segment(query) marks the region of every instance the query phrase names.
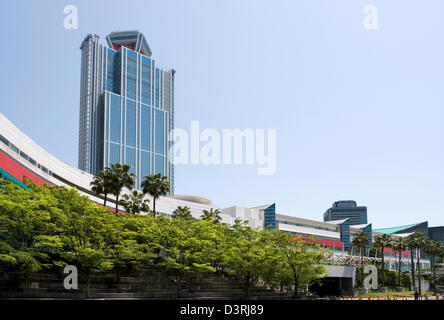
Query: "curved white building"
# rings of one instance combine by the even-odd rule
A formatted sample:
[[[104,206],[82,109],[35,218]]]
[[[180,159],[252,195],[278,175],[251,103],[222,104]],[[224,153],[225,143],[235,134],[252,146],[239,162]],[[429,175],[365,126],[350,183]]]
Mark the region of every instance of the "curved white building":
[[[101,204],[103,203],[103,197],[90,191],[90,184],[94,176],[63,162],[45,150],[25,134],[3,115],[0,112],[0,177],[6,179],[11,180],[25,188],[24,179],[29,178],[35,183],[39,185],[44,183],[56,185],[68,186],[76,188],[80,193],[87,196],[94,202]],[[222,223],[233,224],[236,219],[245,217],[236,217],[230,210],[226,211],[213,205],[210,200],[195,196],[171,196],[169,197],[161,197],[156,200],[156,211],[161,214],[167,216],[171,216],[173,211],[179,206],[185,206],[189,207],[193,217],[198,218],[203,214],[203,210],[217,209],[221,210]],[[249,217],[251,227],[257,227],[262,226],[262,223]],[[111,207],[115,207],[115,199],[111,196],[108,202]],[[122,194],[129,193],[129,190],[125,189]],[[151,196],[145,196],[152,202]],[[258,218],[260,214],[257,214],[253,217]],[[123,211],[122,206],[118,209]]]

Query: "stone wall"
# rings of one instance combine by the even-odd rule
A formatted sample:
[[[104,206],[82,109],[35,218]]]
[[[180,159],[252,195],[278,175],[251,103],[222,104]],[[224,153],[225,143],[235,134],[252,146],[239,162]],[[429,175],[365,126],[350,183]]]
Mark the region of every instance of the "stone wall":
[[[0,273],[0,298],[41,298],[70,299],[103,298],[130,299],[177,299],[178,293],[175,276],[166,273],[160,270],[152,270],[148,272],[122,275],[118,284],[116,274],[100,274],[91,276],[89,293],[87,289],[87,277],[83,274],[79,274],[77,290],[68,290],[63,287],[63,280],[67,275],[62,273],[58,274],[35,274],[25,279],[12,273]],[[236,279],[230,279],[213,274],[189,277],[185,278],[182,287],[181,298],[188,299],[245,299],[244,283]],[[285,299],[291,297],[292,292],[283,292],[263,286],[253,286],[249,293],[249,299]]]

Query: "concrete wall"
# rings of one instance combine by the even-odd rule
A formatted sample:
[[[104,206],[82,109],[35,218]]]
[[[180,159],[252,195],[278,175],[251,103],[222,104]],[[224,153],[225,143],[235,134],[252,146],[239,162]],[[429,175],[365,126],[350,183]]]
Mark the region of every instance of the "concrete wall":
[[[353,288],[355,286],[356,272],[356,268],[351,266],[343,266],[327,265],[325,266],[328,271],[328,277],[347,278],[351,278],[352,280],[352,284]]]

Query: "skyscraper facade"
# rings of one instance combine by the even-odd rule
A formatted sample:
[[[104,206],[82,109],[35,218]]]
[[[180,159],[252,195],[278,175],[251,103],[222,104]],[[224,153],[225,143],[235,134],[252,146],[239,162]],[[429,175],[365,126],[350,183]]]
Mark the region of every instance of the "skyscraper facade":
[[[168,135],[174,127],[174,69],[166,70],[159,68],[151,57],[152,53],[143,34],[137,31],[127,31],[123,32],[113,32],[106,37],[109,47],[100,44],[98,35],[87,35],[81,46],[82,53],[79,134],[79,169],[94,174],[113,163],[124,163],[132,166],[131,172],[136,175],[134,188],[139,188],[144,175],[159,173],[168,177],[171,187],[170,194],[174,194],[174,168],[170,152],[172,145]]]
[[[350,225],[360,225],[367,224],[367,207],[363,206],[357,206],[356,201],[351,200],[342,201],[338,201],[333,203],[332,207],[327,210],[324,214],[324,222],[345,219],[349,218]]]

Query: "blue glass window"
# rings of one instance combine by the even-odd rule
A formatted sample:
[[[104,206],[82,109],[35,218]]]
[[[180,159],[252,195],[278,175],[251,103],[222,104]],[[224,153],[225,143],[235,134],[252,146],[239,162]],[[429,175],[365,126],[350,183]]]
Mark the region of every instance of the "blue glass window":
[[[109,163],[111,164],[120,163],[120,145],[112,143],[110,143],[110,156]]]
[[[155,72],[155,107],[159,107],[160,103],[160,74],[159,69],[156,69]]]
[[[165,127],[164,118],[165,114],[164,112],[159,110],[155,110],[155,133],[156,131],[155,140],[155,152],[161,154],[165,154]]]
[[[111,116],[110,123],[110,140],[114,142],[120,143],[121,127],[121,100],[119,96],[113,95],[111,93],[110,98],[110,112]]]
[[[155,173],[161,173],[161,175],[165,175],[164,161],[164,157],[156,154],[155,157]]]
[[[150,174],[150,159],[151,153],[149,152],[142,151],[141,154],[141,161],[140,165],[141,169],[141,177],[143,177]]]
[[[134,148],[127,147],[126,150],[126,157],[125,164],[127,164],[131,166],[130,173],[135,173],[136,159],[136,149]]]
[[[148,107],[143,105],[140,105],[141,109],[141,148],[145,150],[150,150],[150,137],[151,115],[151,107]]]
[[[119,68],[119,74],[120,72],[120,57],[117,52],[111,49],[107,48],[106,51],[107,57],[106,70],[104,67],[103,74],[104,72],[103,80],[104,78],[103,85],[104,89],[115,93],[119,93],[116,90],[117,86],[120,82],[118,77],[116,77],[116,69]],[[117,88],[120,89],[120,86]]]
[[[5,145],[9,146],[9,141],[1,135],[0,136],[0,141],[2,141]]]
[[[127,100],[126,103],[126,145],[134,147],[136,146],[136,127],[137,123],[136,122],[136,103],[130,100]]]
[[[124,96],[126,95],[125,84],[125,79],[126,61],[124,53],[122,56],[121,66],[122,65],[123,74],[121,76],[123,82],[121,87],[122,89],[121,95]],[[123,47],[120,48],[123,50],[125,50],[126,49],[122,49]]]
[[[141,87],[142,85],[141,96],[141,101],[146,104],[151,105],[151,60],[145,57],[142,57],[142,82]]]
[[[28,155],[22,151],[20,151],[20,156],[27,160],[29,159]]]
[[[127,97],[135,100],[136,98],[136,90],[137,68],[137,57],[133,57],[134,52],[128,51],[126,52],[128,53],[127,60],[127,91],[126,93]]]
[[[105,167],[108,166],[108,151],[109,143],[108,143],[105,141],[104,145],[103,143],[104,149],[104,163]]]
[[[264,226],[269,230],[276,229],[276,223],[275,208],[275,204],[273,204],[268,207],[264,209]]]
[[[19,150],[14,144],[10,143],[10,147],[14,152],[19,153]]]

